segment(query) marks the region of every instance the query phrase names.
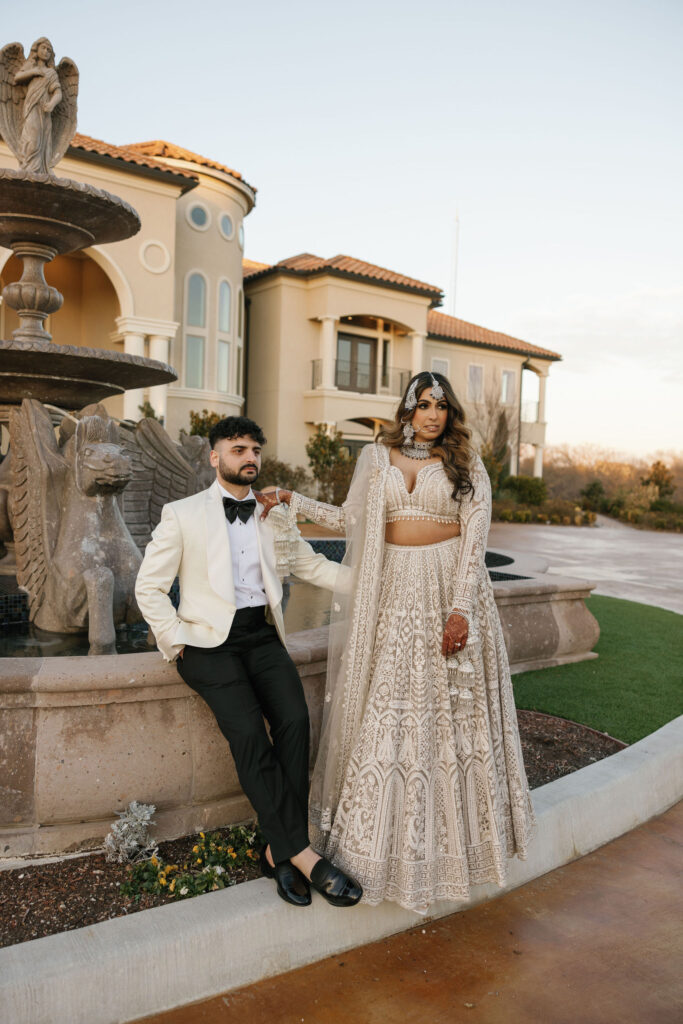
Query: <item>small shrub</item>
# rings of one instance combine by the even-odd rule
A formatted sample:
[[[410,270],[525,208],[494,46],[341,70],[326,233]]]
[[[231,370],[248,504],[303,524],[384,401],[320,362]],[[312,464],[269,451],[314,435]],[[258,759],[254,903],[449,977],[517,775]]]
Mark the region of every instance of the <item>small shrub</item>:
[[[279,460],[276,456],[269,456],[263,459],[257,485],[260,488],[275,485],[288,490],[294,490],[308,495],[314,482],[303,466],[292,467],[289,463]]]
[[[214,425],[219,422],[222,417],[219,413],[210,411],[206,408],[200,413],[191,410],[189,414],[190,422],[190,435],[196,435],[208,437],[211,430]]]
[[[535,477],[523,475],[510,476],[505,479],[504,484],[505,491],[513,493],[520,503],[537,506],[541,505],[547,498],[547,487],[546,483],[543,479]]]
[[[141,415],[141,419],[145,419],[147,418],[157,420],[163,427],[164,421],[164,416],[157,416],[156,412],[150,402],[147,400],[137,407]]]
[[[318,483],[320,500],[338,505],[342,504],[346,497],[356,460],[347,451],[343,444],[343,437],[339,430],[330,435],[323,425],[319,424],[306,446],[306,451],[314,478]]]
[[[643,486],[656,488],[656,499],[665,500],[673,495],[676,489],[673,474],[661,460],[657,460],[651,465],[649,474],[640,481]]]
[[[145,860],[157,852],[157,847],[149,833],[150,828],[154,823],[152,819],[156,809],[155,805],[147,805],[133,800],[124,811],[117,812],[120,820],[113,824],[104,841],[106,861],[121,863],[134,863],[139,860]]]
[[[559,499],[546,501],[540,506],[527,506],[519,504],[509,498],[505,500],[494,500],[492,507],[492,520],[497,521],[526,523],[576,525],[584,526],[594,523],[596,519],[596,513],[584,509],[570,501]]]
[[[683,504],[677,503],[664,499],[658,499],[651,502],[649,510],[652,512],[662,512],[683,515]]]
[[[580,493],[583,508],[595,512],[606,512],[608,507],[607,498],[604,486],[601,481],[596,479],[587,485]]]

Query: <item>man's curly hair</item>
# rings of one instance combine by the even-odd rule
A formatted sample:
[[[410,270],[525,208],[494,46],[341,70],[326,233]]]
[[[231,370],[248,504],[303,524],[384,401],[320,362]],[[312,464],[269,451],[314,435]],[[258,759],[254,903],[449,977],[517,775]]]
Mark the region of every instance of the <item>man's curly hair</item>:
[[[224,439],[230,440],[244,436],[249,436],[260,445],[266,445],[266,439],[261,428],[250,418],[243,416],[228,416],[217,422],[211,429],[209,435],[209,440],[212,450],[218,441]]]

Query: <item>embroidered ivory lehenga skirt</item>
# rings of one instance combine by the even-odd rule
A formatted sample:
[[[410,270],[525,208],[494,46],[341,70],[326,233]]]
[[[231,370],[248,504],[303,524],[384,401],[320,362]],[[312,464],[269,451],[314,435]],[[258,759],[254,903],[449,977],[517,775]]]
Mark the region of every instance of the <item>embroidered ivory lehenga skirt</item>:
[[[459,537],[436,545],[412,547],[385,544],[377,625],[374,640],[370,685],[361,725],[345,775],[341,798],[328,832],[312,822],[312,844],[362,883],[365,903],[376,904],[387,898],[423,914],[434,901],[467,899],[472,883],[505,882],[507,859],[515,854],[524,859],[534,822],[523,763],[507,656],[488,572],[482,571],[465,650],[447,660],[441,653],[443,629],[454,602],[449,587],[460,541]]]

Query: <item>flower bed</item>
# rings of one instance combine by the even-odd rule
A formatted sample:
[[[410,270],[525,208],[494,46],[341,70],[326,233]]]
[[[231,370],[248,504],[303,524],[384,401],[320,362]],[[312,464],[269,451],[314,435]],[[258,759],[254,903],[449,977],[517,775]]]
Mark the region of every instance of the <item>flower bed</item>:
[[[196,834],[159,844],[156,856],[135,866],[107,862],[102,852],[48,863],[34,862],[24,867],[0,872],[0,946],[7,946],[103,921],[257,878],[260,874],[257,850],[262,841],[252,824]],[[518,711],[525,766],[531,788],[535,788],[618,751],[624,744],[592,729],[535,711]]]

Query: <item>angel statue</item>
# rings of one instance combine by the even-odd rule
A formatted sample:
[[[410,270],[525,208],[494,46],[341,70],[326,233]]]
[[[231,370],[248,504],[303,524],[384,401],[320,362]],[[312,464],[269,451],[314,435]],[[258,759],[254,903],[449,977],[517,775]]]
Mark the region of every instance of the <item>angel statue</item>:
[[[33,175],[49,175],[53,167],[62,159],[76,130],[77,98],[79,74],[75,63],[69,58],[63,58],[56,69],[53,46],[45,36],[34,42],[27,60],[21,43],[9,43],[0,52],[0,133],[18,160],[20,171]]]

